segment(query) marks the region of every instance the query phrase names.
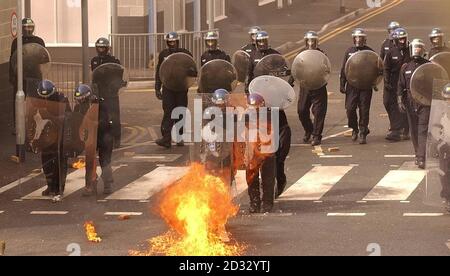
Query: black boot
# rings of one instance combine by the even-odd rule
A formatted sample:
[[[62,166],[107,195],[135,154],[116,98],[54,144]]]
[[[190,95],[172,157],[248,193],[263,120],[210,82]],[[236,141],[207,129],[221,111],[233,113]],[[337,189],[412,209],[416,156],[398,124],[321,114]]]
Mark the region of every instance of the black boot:
[[[171,146],[171,141],[163,138],[159,139],[154,142],[159,146],[163,147],[167,149],[170,149],[172,145]]]
[[[311,132],[306,132],[304,138],[303,137],[303,142],[306,144],[310,143],[311,138],[312,134]]]
[[[359,142],[362,146],[363,145],[367,144],[367,135],[365,134],[361,134],[360,137]]]
[[[260,213],[261,209],[260,203],[256,202],[250,202],[249,213],[252,214]]]
[[[318,146],[322,144],[322,138],[320,137],[315,136],[312,143],[310,144],[313,146]]]
[[[355,142],[358,140],[359,131],[355,130],[353,130],[352,135],[352,141]]]

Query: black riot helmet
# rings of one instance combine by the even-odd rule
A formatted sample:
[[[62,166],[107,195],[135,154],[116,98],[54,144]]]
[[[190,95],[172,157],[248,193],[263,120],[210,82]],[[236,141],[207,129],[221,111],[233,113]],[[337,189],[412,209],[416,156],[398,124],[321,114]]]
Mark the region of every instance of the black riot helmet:
[[[105,56],[109,53],[111,46],[110,47],[110,42],[108,39],[101,37],[103,38],[99,38],[96,42],[95,45],[97,53],[100,56]]]
[[[258,50],[260,51],[264,51],[269,49],[269,34],[265,31],[261,31],[257,33],[256,38],[256,45]]]
[[[213,51],[218,49],[218,44],[219,36],[218,32],[214,31],[211,31],[206,34],[204,39],[205,41],[206,46],[208,50]]]
[[[167,34],[166,33],[165,39],[167,46],[170,50],[173,50],[179,48],[179,44],[180,40],[179,36],[177,32],[171,32]]]
[[[23,36],[32,36],[34,33],[35,29],[35,25],[34,21],[30,18],[25,18],[22,20],[22,24]]]
[[[318,34],[314,31],[309,31],[305,34],[304,38],[305,40],[306,49],[314,50],[318,48],[319,42],[319,38]]]
[[[74,97],[77,103],[83,103],[92,95],[92,91],[89,85],[84,84],[80,84],[75,90]]]
[[[37,93],[39,96],[45,99],[49,98],[50,97],[56,93],[56,88],[53,82],[52,82],[48,80],[44,80],[40,82],[38,86]]]
[[[416,59],[425,57],[426,53],[425,43],[420,39],[414,39],[410,44],[410,54],[412,58]]]
[[[258,33],[258,32],[262,31],[262,28],[258,26],[254,26],[252,27],[251,27],[248,33],[250,35],[250,39],[252,44],[256,44],[256,37]]]
[[[355,46],[359,48],[366,46],[367,40],[367,35],[364,30],[365,29],[360,28],[356,28],[352,33],[352,35],[353,41]]]
[[[399,23],[395,21],[391,21],[393,22],[389,22],[391,23],[389,24],[387,29],[389,34],[392,35],[396,29],[400,28],[401,27]]]
[[[438,28],[433,28],[430,34],[429,33],[429,37],[433,47],[443,47],[444,45],[444,34],[442,30]]]
[[[397,28],[393,34],[393,38],[396,46],[400,49],[404,49],[408,47],[408,34],[406,30],[402,28]]]

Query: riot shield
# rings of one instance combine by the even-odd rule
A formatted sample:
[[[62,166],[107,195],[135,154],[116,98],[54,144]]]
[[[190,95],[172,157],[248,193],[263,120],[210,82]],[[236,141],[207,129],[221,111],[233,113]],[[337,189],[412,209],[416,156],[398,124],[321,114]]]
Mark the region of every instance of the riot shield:
[[[201,69],[199,85],[199,91],[202,93],[212,93],[218,89],[225,89],[230,92],[231,92],[236,88],[237,84],[237,74],[236,70],[232,64],[224,60],[212,60],[205,64]]]
[[[67,99],[61,95],[54,95],[47,99],[32,96],[28,96],[26,100],[26,116],[25,120],[26,124],[27,147],[28,151],[39,156],[41,166],[36,171],[40,172],[33,181],[42,188],[28,195],[20,195],[25,199],[53,199],[65,190],[65,182],[67,170],[67,158],[64,153],[63,133],[64,131],[64,119],[66,111],[70,109]],[[49,188],[46,194],[42,192]]]
[[[272,76],[261,76],[256,78],[250,83],[249,87],[250,95],[255,93],[261,95],[265,100],[267,107],[276,107],[282,109],[286,109],[293,104],[296,100],[296,94],[292,86],[287,82],[280,78]]]
[[[450,52],[441,52],[431,57],[430,61],[431,61],[434,63],[441,65],[446,71],[449,76],[450,76]]]
[[[239,82],[243,83],[246,81],[248,74],[248,70],[250,61],[250,57],[248,53],[244,51],[240,50],[238,50],[238,51],[234,53],[232,60],[233,64],[236,69],[238,77],[239,78],[237,78]]]
[[[292,75],[296,81],[300,83],[304,87],[309,90],[316,90],[326,85],[330,77],[331,71],[331,63],[327,56],[321,52],[316,50],[306,50],[299,54],[295,59],[292,66]]]
[[[426,194],[425,203],[429,205],[440,206],[445,199],[450,199],[450,103],[449,99],[444,97],[443,93],[450,81],[449,80],[434,80],[429,126],[428,128],[427,151],[427,163]],[[450,93],[450,89],[444,92],[448,95]]]
[[[48,75],[50,68],[51,57],[47,49],[39,44],[33,43],[23,44],[23,68],[24,80],[29,78],[42,80]],[[12,67],[15,74],[17,74],[17,52],[14,52],[12,59]]]
[[[92,73],[92,81],[94,89],[100,98],[111,98],[118,97],[121,88],[126,87],[127,81],[124,77],[125,69],[122,65],[114,63],[105,63],[96,68]]]
[[[289,76],[291,72],[290,71],[286,59],[282,56],[278,54],[272,54],[267,56],[266,56],[260,60],[254,69],[254,77],[257,77],[267,75],[278,77],[284,77]]]
[[[414,99],[418,102],[424,105],[429,106],[431,105],[433,90],[433,86],[434,80],[439,79],[448,79],[447,73],[443,67],[437,64],[431,63],[427,63],[418,67],[413,74],[411,80],[411,94]]]
[[[365,90],[369,90],[380,83],[383,77],[383,61],[374,51],[367,50],[357,52],[350,57],[347,62],[345,66],[345,73],[347,80],[350,85],[359,89]]]
[[[195,62],[191,56],[187,54],[183,53],[176,53],[171,55],[161,64],[160,73],[160,77],[164,87],[174,91],[185,91],[192,87],[196,80],[198,73],[197,68]]]

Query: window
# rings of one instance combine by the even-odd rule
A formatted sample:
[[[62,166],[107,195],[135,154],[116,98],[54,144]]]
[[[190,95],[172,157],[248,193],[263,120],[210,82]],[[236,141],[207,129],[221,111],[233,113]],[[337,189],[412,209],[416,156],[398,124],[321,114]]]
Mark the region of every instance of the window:
[[[39,1],[31,1],[31,15],[36,24],[36,35],[41,36],[49,46],[81,46],[81,0],[41,0]],[[99,37],[107,37],[110,32],[110,0],[96,0],[94,1],[88,1],[89,17],[89,40],[92,46]]]
[[[214,0],[214,17],[216,22],[227,18],[226,14],[225,1],[226,0]]]

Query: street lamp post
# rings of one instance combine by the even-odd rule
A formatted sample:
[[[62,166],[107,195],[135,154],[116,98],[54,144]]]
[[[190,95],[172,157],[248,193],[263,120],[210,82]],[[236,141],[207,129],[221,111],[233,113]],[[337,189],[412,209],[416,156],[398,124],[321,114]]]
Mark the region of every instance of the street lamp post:
[[[83,68],[82,66],[83,76],[83,83],[88,83],[89,81],[89,31],[88,26],[89,28],[88,19],[88,1],[86,0],[81,0],[82,25],[82,62]]]
[[[18,89],[16,93],[15,103],[16,107],[16,112],[15,116],[16,120],[16,156],[21,163],[25,161],[25,137],[26,133],[25,126],[25,94],[23,90],[23,37],[22,31],[23,5],[22,0],[17,0],[17,13],[18,15],[17,34],[17,87]]]

